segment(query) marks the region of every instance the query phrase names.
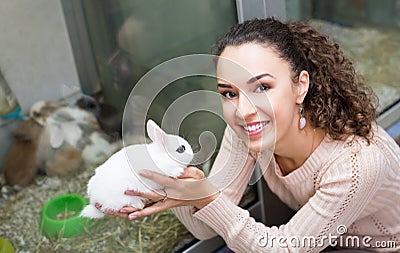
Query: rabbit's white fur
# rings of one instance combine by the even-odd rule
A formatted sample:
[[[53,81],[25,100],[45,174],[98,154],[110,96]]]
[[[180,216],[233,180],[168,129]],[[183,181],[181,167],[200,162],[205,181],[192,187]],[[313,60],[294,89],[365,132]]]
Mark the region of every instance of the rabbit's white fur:
[[[193,152],[189,144],[182,138],[176,135],[165,134],[152,120],[147,121],[147,131],[150,138],[153,142],[150,144],[140,144],[127,146],[117,152],[95,170],[95,175],[89,180],[88,185],[87,193],[90,199],[90,204],[85,207],[79,216],[91,218],[102,218],[106,209],[116,211],[120,210],[123,206],[132,206],[138,208],[143,208],[145,199],[141,197],[124,195],[125,190],[132,190],[142,192],[149,192],[156,189],[161,189],[162,187],[154,182],[139,176],[137,171],[144,169],[155,171],[172,177],[176,177],[180,176],[185,168],[193,158]],[[101,211],[94,206],[97,202],[101,205]],[[182,153],[182,148],[178,150],[183,145],[185,148]]]

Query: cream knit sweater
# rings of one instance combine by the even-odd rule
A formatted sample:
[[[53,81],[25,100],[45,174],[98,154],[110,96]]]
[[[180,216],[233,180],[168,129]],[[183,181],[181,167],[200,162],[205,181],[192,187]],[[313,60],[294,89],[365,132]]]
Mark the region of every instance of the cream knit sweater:
[[[400,148],[382,128],[375,126],[373,142],[369,145],[361,138],[350,138],[346,141],[333,141],[326,137],[302,166],[284,177],[274,160],[269,163],[268,155],[262,154],[256,160],[264,171],[264,178],[271,189],[280,199],[297,212],[288,223],[277,227],[268,227],[249,216],[249,212],[237,206],[249,181],[256,161],[253,155],[249,155],[243,142],[228,128],[225,132],[220,151],[211,171],[209,178],[222,192],[218,198],[197,212],[191,207],[181,207],[173,208],[174,213],[193,235],[200,239],[207,239],[219,235],[224,239],[230,249],[236,252],[318,252],[330,245],[345,247],[358,246],[369,250],[387,252],[400,252]],[[385,244],[391,248],[377,248]]]

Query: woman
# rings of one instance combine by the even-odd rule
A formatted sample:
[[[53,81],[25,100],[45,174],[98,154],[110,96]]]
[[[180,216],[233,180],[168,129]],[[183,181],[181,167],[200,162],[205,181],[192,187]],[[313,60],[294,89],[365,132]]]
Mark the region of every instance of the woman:
[[[229,74],[220,59],[217,64],[218,88],[222,98],[222,105],[225,119],[228,124],[220,150],[211,172],[223,178],[238,170],[238,176],[221,191],[213,191],[210,183],[203,179],[205,175],[195,167],[188,167],[182,177],[189,180],[174,179],[143,170],[142,175],[165,186],[165,197],[158,193],[144,194],[132,192],[125,193],[141,196],[160,201],[141,210],[125,207],[118,213],[113,214],[131,219],[159,212],[170,207],[183,224],[199,239],[207,239],[219,234],[234,252],[262,252],[269,250],[279,252],[318,252],[329,246],[361,248],[386,252],[400,250],[400,149],[384,130],[376,125],[376,97],[356,74],[352,64],[335,44],[306,24],[295,22],[285,24],[273,19],[247,21],[232,28],[216,45],[216,55],[237,63],[254,75],[246,81],[230,82],[226,78]],[[249,212],[237,206],[251,175],[253,167],[257,161],[264,171],[264,177],[272,191],[283,201],[297,212],[288,223],[277,227],[268,227],[249,217]],[[185,198],[185,193],[192,194],[197,190],[188,187],[187,182],[200,182],[205,198]],[[266,158],[271,144],[272,131],[276,131],[275,135],[276,141],[272,161]],[[264,105],[266,95],[271,106]],[[375,248],[385,243],[387,248]],[[344,237],[335,241],[340,234]]]

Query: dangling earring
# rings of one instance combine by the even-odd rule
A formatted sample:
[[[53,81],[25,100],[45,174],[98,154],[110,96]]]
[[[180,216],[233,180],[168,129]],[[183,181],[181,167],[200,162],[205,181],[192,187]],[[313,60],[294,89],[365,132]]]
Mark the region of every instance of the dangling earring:
[[[304,116],[304,109],[305,108],[301,107],[299,109],[300,118],[299,123],[299,128],[300,130],[304,129],[304,128],[306,125],[306,120]]]

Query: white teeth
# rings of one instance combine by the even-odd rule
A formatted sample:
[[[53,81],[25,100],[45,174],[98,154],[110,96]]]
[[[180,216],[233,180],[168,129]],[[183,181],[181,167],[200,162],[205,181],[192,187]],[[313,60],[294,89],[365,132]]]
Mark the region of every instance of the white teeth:
[[[245,130],[250,132],[259,130],[260,129],[267,124],[265,123],[260,123],[253,125],[249,126],[245,125],[247,126],[243,126],[243,127]]]

